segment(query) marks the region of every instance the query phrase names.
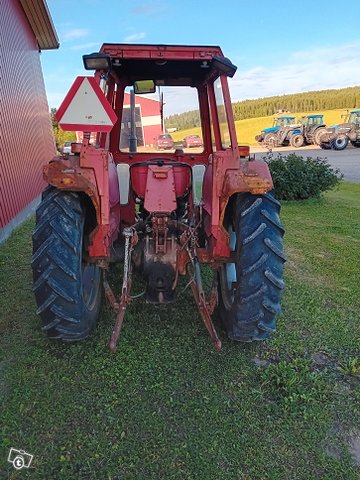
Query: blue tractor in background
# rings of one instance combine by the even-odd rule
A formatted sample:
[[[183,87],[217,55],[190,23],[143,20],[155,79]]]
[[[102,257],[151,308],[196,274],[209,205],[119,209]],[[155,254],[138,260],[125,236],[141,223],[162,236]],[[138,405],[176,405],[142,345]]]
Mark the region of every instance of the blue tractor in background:
[[[296,116],[287,116],[283,115],[274,119],[273,126],[269,128],[262,130],[260,134],[255,137],[256,141],[263,146],[270,148],[281,146],[288,146],[290,142],[290,137],[294,129],[300,125],[296,121]]]
[[[321,138],[320,146],[324,149],[342,150],[346,148],[349,142],[355,147],[360,148],[360,110],[354,110],[349,112],[345,116],[345,122],[338,125],[332,126],[326,129]]]
[[[324,122],[324,114],[313,114],[304,116],[299,119],[299,127],[292,130],[289,137],[291,147],[298,148],[304,145],[310,145],[312,144],[320,146],[322,135],[327,132],[326,126]]]

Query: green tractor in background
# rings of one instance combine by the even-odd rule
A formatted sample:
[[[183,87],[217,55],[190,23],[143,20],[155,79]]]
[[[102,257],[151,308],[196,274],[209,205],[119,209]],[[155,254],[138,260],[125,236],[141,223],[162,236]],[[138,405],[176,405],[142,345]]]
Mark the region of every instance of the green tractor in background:
[[[268,148],[272,148],[280,146],[288,146],[290,142],[289,138],[292,132],[295,128],[299,126],[296,122],[296,116],[287,116],[283,115],[274,119],[273,126],[269,128],[263,129],[259,135],[255,136],[255,140],[261,145]]]
[[[345,122],[337,125],[332,126],[326,129],[322,135],[320,145],[322,149],[327,149],[342,150],[346,148],[349,142],[355,147],[360,148],[360,110],[354,110],[345,114]]]
[[[256,141],[264,147],[271,148],[290,145],[296,149],[305,145],[320,145],[320,139],[326,132],[326,127],[323,114],[314,114],[303,116],[297,119],[295,116],[280,116],[275,119],[272,127],[262,130],[261,134],[255,137]]]
[[[312,115],[307,115],[300,118],[299,121],[300,126],[292,131],[289,138],[291,146],[295,148],[301,147],[305,145],[309,145],[313,144],[319,146],[322,140],[320,140],[326,131],[326,126],[324,122],[324,114],[314,114]]]

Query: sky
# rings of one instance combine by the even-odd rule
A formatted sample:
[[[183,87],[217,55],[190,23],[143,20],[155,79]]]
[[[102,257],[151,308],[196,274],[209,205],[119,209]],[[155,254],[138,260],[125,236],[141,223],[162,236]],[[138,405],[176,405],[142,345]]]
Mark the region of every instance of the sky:
[[[238,68],[234,78],[229,80],[231,96],[234,101],[315,90],[360,85],[360,36],[359,32],[360,4],[359,0],[349,0],[343,5],[327,0],[302,0],[297,2],[276,0],[224,0],[220,1],[212,0],[134,0],[127,2],[120,0],[46,0],[60,41],[59,50],[43,51],[41,55],[45,84],[50,107],[58,108],[77,75],[90,75],[82,68],[82,55],[98,51],[102,43],[137,43],[205,45],[219,45],[224,53]],[[179,112],[187,110],[186,102],[179,102]]]

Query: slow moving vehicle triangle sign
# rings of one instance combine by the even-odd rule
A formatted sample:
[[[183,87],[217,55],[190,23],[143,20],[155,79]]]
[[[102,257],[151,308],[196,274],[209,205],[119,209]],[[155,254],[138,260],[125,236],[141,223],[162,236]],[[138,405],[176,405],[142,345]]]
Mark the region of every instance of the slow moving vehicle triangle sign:
[[[110,132],[116,122],[117,117],[94,77],[78,76],[69,91],[56,113],[55,117],[62,129],[70,131],[103,132]]]

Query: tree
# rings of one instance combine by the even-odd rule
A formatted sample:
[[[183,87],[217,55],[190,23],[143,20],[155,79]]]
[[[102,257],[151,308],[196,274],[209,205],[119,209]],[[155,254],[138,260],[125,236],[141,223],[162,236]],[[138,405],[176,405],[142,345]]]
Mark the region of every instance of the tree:
[[[51,108],[50,113],[51,121],[57,149],[58,150],[63,146],[64,142],[69,141],[76,141],[76,136],[75,132],[68,131],[64,131],[59,125],[55,117],[57,110],[56,108]]]
[[[237,120],[249,118],[254,118],[272,115],[280,110],[292,112],[304,112],[337,109],[356,108],[360,108],[360,86],[337,89],[306,92],[279,96],[267,97],[251,100],[246,100],[239,102],[233,104],[234,119]],[[170,124],[180,130],[200,126],[200,119],[195,111],[170,116],[166,119],[166,123]]]

